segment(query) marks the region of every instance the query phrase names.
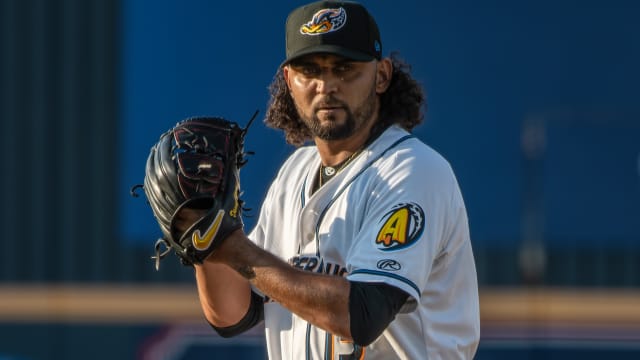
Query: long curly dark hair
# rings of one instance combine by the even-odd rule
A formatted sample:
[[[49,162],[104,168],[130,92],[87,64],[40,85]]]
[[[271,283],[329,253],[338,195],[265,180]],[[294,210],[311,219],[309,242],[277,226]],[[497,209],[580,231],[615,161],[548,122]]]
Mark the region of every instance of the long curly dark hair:
[[[372,131],[385,128],[391,125],[396,124],[409,131],[422,122],[426,108],[425,94],[420,84],[410,74],[411,67],[400,58],[398,53],[393,53],[389,56],[393,66],[392,79],[389,87],[380,97],[380,111],[377,123]],[[284,78],[281,66],[275,75],[273,80],[269,87],[270,97],[268,108],[264,122],[269,127],[284,130],[286,142],[296,146],[301,146],[307,141],[312,139],[312,135],[304,123],[300,121],[298,113]]]

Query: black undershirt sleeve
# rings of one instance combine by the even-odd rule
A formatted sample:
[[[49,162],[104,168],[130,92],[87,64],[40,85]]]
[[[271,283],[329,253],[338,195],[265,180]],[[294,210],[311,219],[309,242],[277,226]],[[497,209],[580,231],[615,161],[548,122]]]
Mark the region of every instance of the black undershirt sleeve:
[[[252,291],[251,294],[251,300],[249,308],[245,315],[237,324],[226,327],[217,327],[210,323],[210,325],[221,337],[228,338],[238,335],[250,329],[264,319],[264,301],[261,296]]]
[[[370,344],[378,338],[395,317],[409,297],[407,293],[393,286],[382,283],[373,283],[357,282],[351,281],[349,298],[350,329],[352,338],[355,344],[362,346],[366,346]]]

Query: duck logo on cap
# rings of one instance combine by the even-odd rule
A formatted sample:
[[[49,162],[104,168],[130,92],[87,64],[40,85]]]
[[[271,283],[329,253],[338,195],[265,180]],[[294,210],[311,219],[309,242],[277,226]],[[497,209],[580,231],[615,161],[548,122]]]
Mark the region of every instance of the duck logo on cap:
[[[300,34],[311,35],[320,35],[336,31],[343,27],[347,19],[346,11],[342,7],[337,9],[324,9],[320,10],[313,15],[312,20],[302,25],[300,29]]]

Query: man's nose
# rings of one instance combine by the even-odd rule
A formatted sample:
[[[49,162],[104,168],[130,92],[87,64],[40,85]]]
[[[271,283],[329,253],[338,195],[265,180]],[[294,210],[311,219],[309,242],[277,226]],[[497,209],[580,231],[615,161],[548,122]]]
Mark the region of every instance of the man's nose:
[[[317,79],[316,88],[316,92],[323,94],[335,93],[338,89],[339,84],[341,80],[330,72],[325,72]]]

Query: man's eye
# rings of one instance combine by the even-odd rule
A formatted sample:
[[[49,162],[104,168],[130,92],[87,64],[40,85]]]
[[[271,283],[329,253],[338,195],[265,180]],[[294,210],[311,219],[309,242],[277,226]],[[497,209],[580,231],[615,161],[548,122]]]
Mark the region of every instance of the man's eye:
[[[300,70],[300,72],[306,76],[311,76],[316,75],[319,73],[319,69],[316,67],[302,67]]]
[[[335,67],[334,70],[337,74],[343,74],[349,72],[352,68],[351,64],[348,64],[344,63],[346,64],[341,64]]]

